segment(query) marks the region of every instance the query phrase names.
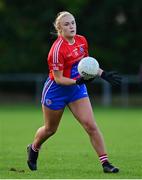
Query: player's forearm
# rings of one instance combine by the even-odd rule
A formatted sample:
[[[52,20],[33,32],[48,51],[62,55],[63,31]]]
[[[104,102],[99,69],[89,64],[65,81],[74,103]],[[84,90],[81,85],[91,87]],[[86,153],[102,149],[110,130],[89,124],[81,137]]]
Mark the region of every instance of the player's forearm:
[[[68,85],[66,86],[71,85],[72,85],[76,84],[76,80],[64,77],[63,75],[61,78],[55,78],[55,82],[58,84],[63,85]]]
[[[63,76],[63,71],[58,71],[60,70],[56,71],[58,70],[54,71],[53,70],[54,79],[57,84],[64,85],[68,85],[66,86],[76,84],[76,80],[68,78]]]

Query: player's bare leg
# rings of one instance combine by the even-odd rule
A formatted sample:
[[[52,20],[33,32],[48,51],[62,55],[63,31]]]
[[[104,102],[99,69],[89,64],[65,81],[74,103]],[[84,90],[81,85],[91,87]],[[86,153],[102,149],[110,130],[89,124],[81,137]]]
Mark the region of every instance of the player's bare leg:
[[[41,127],[37,130],[33,143],[27,147],[28,155],[28,162],[27,160],[28,165],[31,170],[37,170],[37,163],[38,153],[40,148],[42,144],[43,143],[51,136],[56,132],[64,110],[52,110],[44,106],[42,106],[44,118],[44,126]]]
[[[104,168],[104,172],[118,172],[119,170],[120,169],[116,168],[109,163],[105,146],[103,137],[98,127],[97,126],[96,122],[94,118],[94,116],[91,105],[89,98],[86,97],[73,102],[69,104],[69,107],[72,112],[73,113],[75,117],[83,127],[86,131],[88,134],[90,138],[91,143],[93,147],[97,153],[100,160]],[[104,166],[105,164],[107,167],[107,171],[106,168]],[[83,107],[82,105],[83,103]]]
[[[43,126],[37,130],[34,141],[33,143],[35,148],[39,149],[42,143],[46,140],[56,132],[64,110],[52,110],[48,108],[43,105],[42,106],[43,113],[44,119],[44,126]]]
[[[96,122],[94,120],[92,109],[91,105],[88,99],[89,98],[83,98],[69,104],[69,107],[72,112],[77,120],[78,120],[83,127],[85,129],[89,136],[92,144],[94,148],[99,156],[103,154],[106,154],[106,151],[103,138],[99,129],[97,126]],[[83,103],[83,107],[82,105]]]

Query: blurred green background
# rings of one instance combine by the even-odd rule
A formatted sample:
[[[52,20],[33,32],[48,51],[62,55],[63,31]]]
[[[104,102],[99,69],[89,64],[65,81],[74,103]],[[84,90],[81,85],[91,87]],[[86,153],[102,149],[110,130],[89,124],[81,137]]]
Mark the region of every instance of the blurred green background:
[[[55,38],[49,32],[54,32],[53,23],[58,12],[63,10],[70,11],[75,16],[78,27],[78,34],[81,34],[87,37],[89,43],[90,55],[96,57],[99,61],[102,68],[109,69],[115,69],[124,74],[138,74],[142,60],[142,20],[141,22],[142,14],[142,1],[140,0],[91,0],[39,0],[41,1],[35,0],[0,0],[0,69],[0,73],[46,73],[47,71],[46,60],[48,52]]]
[[[142,6],[142,0],[39,0],[0,0],[0,150],[0,178],[67,178],[106,178],[110,179],[129,178],[142,178],[141,157],[141,149],[142,144],[140,139],[142,119],[141,106],[142,108]],[[50,34],[54,31],[53,23],[57,13],[64,10],[69,11],[76,17],[78,34],[84,35],[88,39],[90,55],[95,57],[99,62],[101,67],[106,70],[118,70],[124,77],[121,87],[117,88],[112,87],[103,81],[96,79],[95,82],[89,85],[88,89],[93,109],[97,118],[97,122],[103,132],[112,162],[119,166],[121,170],[118,175],[107,175],[103,174],[96,156],[89,145],[88,139],[84,133],[74,120],[70,112],[66,109],[59,133],[44,146],[40,157],[38,173],[31,173],[28,169],[26,163],[26,145],[32,141],[36,129],[42,124],[42,114],[41,107],[38,106],[40,101],[43,84],[47,76],[48,69],[47,64],[47,55],[52,44],[56,37]],[[14,172],[10,170],[13,167],[19,169]],[[22,175],[19,170],[24,170]]]
[[[0,0],[0,81],[0,98],[1,102],[13,102],[16,98],[16,102],[29,102],[33,101],[40,102],[41,93],[43,85],[48,73],[47,56],[50,48],[56,37],[51,34],[55,32],[53,24],[58,12],[63,11],[69,11],[75,16],[77,24],[77,33],[83,35],[87,38],[89,45],[89,50],[90,56],[94,56],[98,60],[101,67],[106,70],[115,70],[124,76],[123,80],[124,80],[120,88],[114,88],[100,80],[90,85],[88,88],[89,93],[93,97],[90,99],[95,99],[95,104],[102,104],[107,106],[113,104],[117,104],[125,106],[132,105],[142,106],[142,24],[142,1],[140,0],[90,0],[39,0]]]

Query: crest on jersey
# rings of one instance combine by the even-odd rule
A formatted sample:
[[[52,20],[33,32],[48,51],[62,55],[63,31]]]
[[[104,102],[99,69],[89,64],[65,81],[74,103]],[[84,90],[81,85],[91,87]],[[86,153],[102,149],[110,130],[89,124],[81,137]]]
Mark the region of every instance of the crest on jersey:
[[[80,52],[83,53],[84,52],[84,48],[82,47],[80,47]]]
[[[46,103],[47,105],[51,105],[52,103],[52,101],[50,99],[46,99]]]

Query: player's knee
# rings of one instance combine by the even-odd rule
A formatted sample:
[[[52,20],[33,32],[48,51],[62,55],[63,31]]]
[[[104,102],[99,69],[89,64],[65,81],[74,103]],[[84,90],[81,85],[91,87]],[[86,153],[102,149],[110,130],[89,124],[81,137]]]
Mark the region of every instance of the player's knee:
[[[87,132],[89,135],[93,135],[93,134],[98,132],[98,130],[95,124],[94,124],[87,122],[85,124],[85,128]]]

